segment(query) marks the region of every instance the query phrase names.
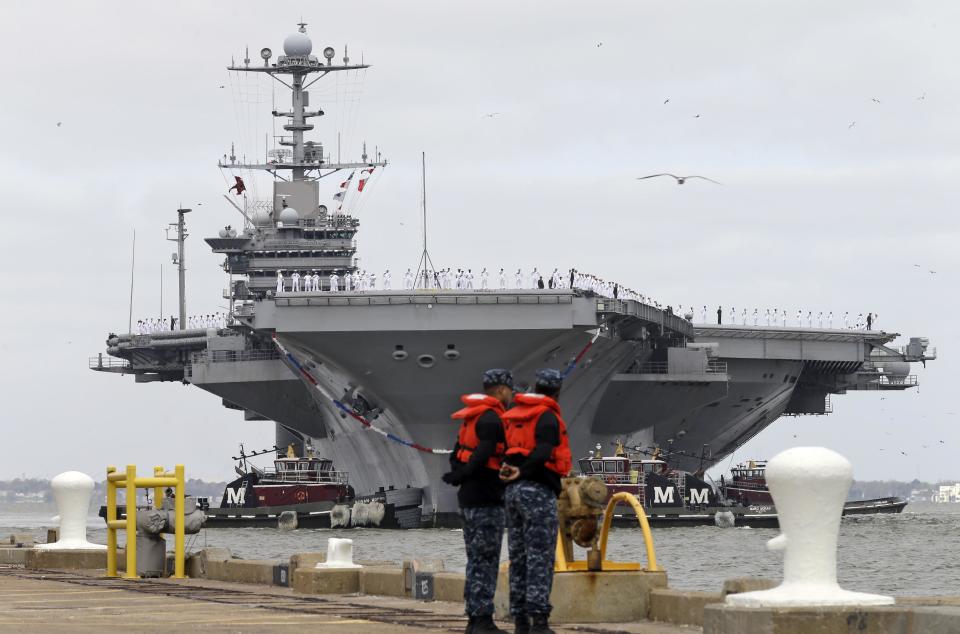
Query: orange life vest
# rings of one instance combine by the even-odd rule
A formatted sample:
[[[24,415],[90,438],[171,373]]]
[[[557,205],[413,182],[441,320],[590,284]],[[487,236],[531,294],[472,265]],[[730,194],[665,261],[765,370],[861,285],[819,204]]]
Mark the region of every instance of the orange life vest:
[[[467,406],[451,414],[453,419],[462,421],[458,435],[458,448],[455,455],[456,459],[463,463],[467,463],[479,444],[479,440],[476,429],[476,425],[480,417],[487,411],[493,411],[500,417],[504,412],[504,407],[498,399],[484,394],[469,394],[461,397],[461,401]],[[486,467],[495,470],[499,470],[501,466],[501,461],[505,447],[503,443],[497,443],[495,451],[486,463]]]
[[[555,414],[559,422],[560,442],[553,450],[545,466],[563,477],[567,476],[572,466],[572,456],[565,422],[562,417],[559,405],[553,398],[544,395],[520,393],[515,396],[514,406],[502,416],[507,446],[506,455],[517,455],[528,456],[537,445],[535,436],[536,424],[543,413],[549,410]]]

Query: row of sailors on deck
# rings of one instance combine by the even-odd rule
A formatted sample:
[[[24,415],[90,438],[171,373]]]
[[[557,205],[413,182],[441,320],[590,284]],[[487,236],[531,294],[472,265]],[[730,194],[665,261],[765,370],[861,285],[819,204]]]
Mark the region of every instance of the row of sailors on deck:
[[[777,308],[771,309],[767,308],[762,315],[756,307],[748,317],[748,309],[744,308],[739,313],[739,319],[736,308],[730,307],[727,324],[736,325],[739,321],[740,325],[747,325],[749,321],[752,325],[809,327],[826,328],[830,329],[834,328],[835,317],[832,311],[825,313],[821,311],[814,315],[813,311],[807,311],[805,315],[803,310],[797,309],[794,319],[788,319],[788,312]],[[837,321],[841,323],[844,329],[871,330],[876,327],[878,315],[869,311],[866,315],[859,313],[854,319],[849,312],[844,312],[841,318],[838,314]],[[707,323],[707,307],[703,306],[700,310],[701,323]],[[723,323],[723,308],[719,306],[716,312],[718,325]],[[688,307],[685,317],[692,320],[693,316],[693,307]],[[684,315],[682,305],[679,311]]]
[[[150,334],[160,332],[177,330],[179,327],[179,318],[172,316],[167,319],[159,318],[150,318],[139,320],[138,321],[134,330],[135,334]],[[189,316],[187,320],[187,329],[194,329],[225,328],[227,320],[227,314],[218,312],[213,314]]]
[[[545,278],[536,267],[527,275],[520,268],[512,275],[515,289],[560,289],[573,288],[590,291],[598,295],[618,299],[631,299],[645,302],[649,301],[645,296],[613,282],[608,282],[597,276],[571,269],[565,274],[556,269]],[[291,274],[288,282],[282,270],[278,270],[276,281],[276,292],[353,291],[378,290],[377,273],[367,271],[333,272],[328,276],[326,290],[320,275],[315,271],[302,273],[295,271]],[[491,273],[484,267],[477,276],[469,269],[459,269],[455,272],[450,268],[435,271],[426,277],[428,288],[467,290],[491,290]],[[403,275],[403,289],[412,290],[420,279],[408,268]],[[388,268],[381,276],[381,290],[392,290],[392,274]],[[508,275],[502,267],[496,275],[499,290],[507,290]]]

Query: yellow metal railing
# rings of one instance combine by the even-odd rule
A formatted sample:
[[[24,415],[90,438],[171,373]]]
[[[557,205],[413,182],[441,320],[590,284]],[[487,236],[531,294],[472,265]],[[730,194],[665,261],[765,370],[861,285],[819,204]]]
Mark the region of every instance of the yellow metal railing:
[[[636,571],[643,570],[649,572],[660,571],[657,561],[651,532],[643,506],[635,496],[626,492],[618,492],[611,496],[607,504],[604,514],[599,541],[599,571]],[[624,502],[630,505],[636,514],[642,531],[646,549],[647,567],[643,568],[638,562],[616,562],[607,560],[607,551],[608,537],[612,522],[615,508],[619,502]],[[598,568],[591,568],[587,560],[569,560],[563,546],[563,537],[561,533],[557,542],[555,572],[569,572],[593,570]]]
[[[170,487],[174,489],[175,535],[175,569],[173,578],[185,578],[184,532],[185,512],[185,482],[183,465],[176,465],[174,472],[165,472],[164,467],[155,467],[153,477],[136,477],[136,465],[126,465],[126,472],[118,472],[114,466],[107,466],[107,511],[106,515],[107,533],[107,577],[117,577],[117,530],[126,529],[126,578],[139,578],[137,572],[136,541],[136,493],[138,488],[153,488],[156,509],[160,507],[164,487]],[[117,519],[117,491],[120,487],[126,491],[126,520]]]

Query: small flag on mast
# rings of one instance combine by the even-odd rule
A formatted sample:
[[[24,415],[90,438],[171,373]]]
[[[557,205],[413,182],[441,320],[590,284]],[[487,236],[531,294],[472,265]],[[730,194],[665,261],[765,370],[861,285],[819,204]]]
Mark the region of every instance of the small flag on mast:
[[[235,176],[235,185],[229,188],[228,192],[236,190],[236,195],[241,195],[246,189],[246,188],[242,179],[240,176]]]
[[[368,168],[361,171],[361,176],[357,188],[358,192],[362,192],[366,184],[367,180],[372,174],[375,168]]]

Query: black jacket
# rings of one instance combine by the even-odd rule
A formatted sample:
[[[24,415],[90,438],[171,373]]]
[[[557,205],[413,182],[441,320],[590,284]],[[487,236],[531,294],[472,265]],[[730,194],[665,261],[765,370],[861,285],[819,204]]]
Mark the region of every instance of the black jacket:
[[[458,492],[458,502],[461,508],[502,506],[504,485],[499,478],[499,471],[486,467],[487,460],[495,453],[497,444],[505,442],[503,426],[499,416],[495,411],[489,410],[481,415],[476,424],[476,431],[479,441],[468,462],[464,464],[456,458],[456,449],[451,456],[451,466],[454,472],[459,472],[461,481]]]

